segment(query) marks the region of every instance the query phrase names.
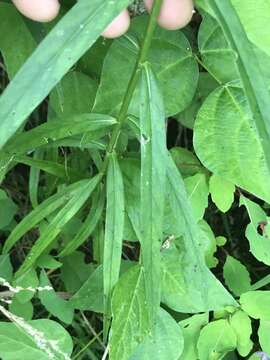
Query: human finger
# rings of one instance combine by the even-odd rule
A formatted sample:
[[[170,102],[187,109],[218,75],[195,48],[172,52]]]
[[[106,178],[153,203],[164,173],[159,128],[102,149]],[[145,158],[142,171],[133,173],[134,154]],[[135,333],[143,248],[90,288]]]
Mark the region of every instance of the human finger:
[[[58,14],[60,9],[60,5],[58,1],[59,0],[12,0],[14,4],[21,13],[27,17],[33,20],[41,22],[47,22],[53,20]]]
[[[107,38],[114,38],[118,37],[122,35],[128,30],[130,23],[130,17],[127,9],[125,9],[117,16],[105,30],[101,35]]]
[[[160,26],[165,28],[169,30],[174,30],[182,28],[187,25],[190,21],[192,17],[193,13],[193,4],[192,0],[163,0],[161,10],[158,18],[158,22]],[[153,4],[153,0],[144,0],[145,5],[148,10],[151,10]]]

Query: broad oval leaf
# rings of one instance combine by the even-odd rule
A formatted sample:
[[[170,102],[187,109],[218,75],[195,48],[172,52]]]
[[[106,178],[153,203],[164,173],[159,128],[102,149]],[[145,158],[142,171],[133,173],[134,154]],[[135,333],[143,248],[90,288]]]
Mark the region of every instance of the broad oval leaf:
[[[58,117],[64,118],[81,113],[89,113],[92,109],[96,93],[97,87],[97,83],[92,79],[88,76],[78,71],[69,71],[63,78],[56,86],[50,94],[50,100],[49,104]]]
[[[200,360],[210,360],[221,359],[228,353],[236,348],[237,344],[237,340],[236,335],[233,329],[230,325],[228,321],[222,319],[210,323],[203,328],[200,334],[197,345],[199,357]]]
[[[223,271],[223,275],[225,280],[225,282],[228,287],[235,295],[239,296],[243,293],[248,291],[251,290],[251,281],[249,273],[245,266],[238,260],[234,258],[231,256],[227,256],[226,261],[224,265]]]
[[[237,55],[230,47],[223,33],[222,29],[216,20],[210,16],[205,14],[203,17],[203,20],[200,26],[198,37],[198,43],[199,49],[203,63],[208,72],[216,79],[220,82],[223,83],[239,78],[235,60],[236,60]]]
[[[266,201],[270,201],[270,190],[269,173],[261,142],[254,127],[251,126],[252,120],[246,99],[242,88],[236,83],[230,83],[214,91],[207,99],[199,111],[195,124],[194,131],[194,145],[196,153],[204,165],[215,174],[220,176],[250,192]]]
[[[198,353],[196,345],[200,334],[201,329],[209,322],[209,315],[206,313],[202,314],[197,314],[190,317],[184,320],[180,321],[179,325],[181,326],[183,332],[184,338],[184,350],[179,360],[197,360],[198,358]]]
[[[244,205],[246,208],[251,222],[247,225],[245,233],[247,239],[248,239],[250,247],[250,252],[260,261],[270,266],[270,254],[269,231],[269,222],[267,217],[265,213],[261,207],[247,198],[242,195],[240,199],[240,205]]]
[[[270,298],[270,291],[262,291],[259,290],[255,291],[250,291],[241,295],[240,299],[240,303],[243,310],[250,316],[255,319],[259,319],[267,321],[270,321],[270,310],[269,306]]]
[[[61,360],[70,360],[70,356],[72,352],[72,341],[70,336],[62,326],[56,322],[47,319],[35,320],[27,322],[17,319],[16,323],[12,323],[0,322],[0,355],[3,360],[25,359],[30,360],[37,360],[37,356],[39,360],[49,360],[53,358]]]
[[[231,316],[230,320],[230,324],[232,327],[236,335],[237,339],[237,348],[238,352],[241,356],[245,357],[249,354],[252,349],[253,345],[253,343],[250,338],[252,334],[252,331],[251,320],[247,314],[244,311],[241,310],[237,311]]]
[[[270,345],[269,341],[270,325],[270,320],[260,320],[260,323],[258,331],[259,341],[261,347],[264,352],[270,354]]]
[[[219,210],[225,213],[226,212],[230,209],[232,205],[234,200],[234,196],[235,188],[234,184],[217,175],[213,174],[210,179],[209,184],[209,189],[211,196],[212,200],[215,204]]]
[[[22,65],[35,49],[36,44],[24,21],[22,16],[12,4],[5,3],[1,1],[0,6],[0,33],[5,35],[0,37],[0,49],[3,56],[5,65],[9,78],[13,78]]]
[[[153,36],[149,52],[148,59],[151,64],[159,82],[164,99],[166,115],[172,115],[184,110],[191,101],[195,92],[198,80],[198,69],[197,64],[192,54],[191,48],[189,43],[185,36],[179,31],[169,32],[158,28]],[[122,101],[133,69],[135,65],[140,46],[144,36],[147,22],[147,16],[141,16],[134,19],[130,31],[125,35],[119,39],[114,41],[107,54],[104,63],[100,86],[98,90],[94,111],[114,114],[118,111]],[[138,115],[139,97],[138,90],[136,92],[128,112]]]

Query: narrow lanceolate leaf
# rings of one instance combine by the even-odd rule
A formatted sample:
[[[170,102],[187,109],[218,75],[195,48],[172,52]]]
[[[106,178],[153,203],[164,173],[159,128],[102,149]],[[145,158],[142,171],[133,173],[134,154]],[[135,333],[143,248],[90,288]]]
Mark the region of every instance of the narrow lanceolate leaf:
[[[104,206],[105,199],[105,195],[103,189],[100,190],[95,198],[93,195],[93,201],[91,209],[88,215],[83,224],[78,231],[76,235],[67,245],[61,252],[59,255],[61,257],[66,256],[70,254],[86,241],[86,240],[92,233],[95,229],[102,214]]]
[[[6,145],[0,152],[0,159],[12,158],[15,155],[23,154],[39,147],[47,145],[72,136],[87,133],[87,136],[93,135],[93,139],[95,139],[95,134],[107,129],[109,131],[114,124],[116,124],[116,120],[109,116],[98,114],[76,114],[59,121],[51,121],[41,125],[29,131],[17,135],[9,141]],[[82,144],[85,138],[82,135]]]
[[[104,284],[104,293],[105,333],[108,331],[108,323],[110,316],[111,299],[112,291],[119,278],[121,260],[124,225],[124,191],[122,175],[116,155],[112,154],[109,159],[106,188],[107,190],[106,222],[105,229],[104,254],[103,268],[104,268],[103,278]]]
[[[146,282],[146,291],[149,310],[149,314],[151,321],[155,320],[160,303],[161,282],[160,281],[161,272],[160,255],[160,250],[162,242],[162,231],[164,207],[167,157],[165,126],[165,112],[162,97],[155,78],[149,65],[144,65],[142,72],[142,76],[140,90],[141,94],[140,109],[141,139],[141,232],[140,236],[142,261],[143,266],[145,270]]]
[[[72,181],[75,181],[83,178],[84,174],[79,171],[76,171],[76,170],[64,165],[51,161],[36,159],[29,156],[19,155],[14,158],[14,161],[26,165],[30,166],[31,168],[35,168],[43,171],[47,173],[55,176],[60,178],[69,179]]]
[[[121,278],[115,289],[112,300],[112,313],[113,317],[110,340],[109,344],[110,348],[110,360],[129,360],[131,356],[137,347],[149,334],[150,328],[150,324],[146,299],[145,286],[145,275],[143,267],[135,266],[125,273]]]
[[[238,54],[237,62],[236,62],[238,69],[245,91],[251,112],[253,116],[250,125],[256,129],[261,140],[268,167],[270,170],[270,95],[260,66],[251,44],[249,41],[238,16],[232,4],[231,0],[224,1],[212,0],[207,0],[207,1],[223,29],[225,35],[230,44],[231,48]]]
[[[45,200],[30,213],[26,216],[23,219],[14,229],[9,236],[4,245],[3,253],[8,253],[10,250],[23,235],[33,228],[56,210],[62,206],[74,196],[82,188],[84,188],[89,180],[82,180],[65,188],[54,195]]]
[[[81,0],[65,15],[41,43],[17,74],[6,90],[0,98],[0,149],[23,123],[27,117],[44,98],[48,95],[51,90],[63,76],[71,67],[86,51],[91,46],[106,27],[115,17],[118,13],[130,3],[130,0],[91,0]]]
[[[38,258],[52,243],[60,233],[62,229],[75,214],[77,213],[87,200],[101,179],[101,175],[97,175],[86,183],[85,185],[79,188],[77,192],[68,200],[66,204],[58,213],[47,226],[39,238],[34,245],[33,245],[24,262],[21,266],[15,276],[18,277],[25,273],[27,270],[33,266]],[[36,207],[35,211],[38,209]]]

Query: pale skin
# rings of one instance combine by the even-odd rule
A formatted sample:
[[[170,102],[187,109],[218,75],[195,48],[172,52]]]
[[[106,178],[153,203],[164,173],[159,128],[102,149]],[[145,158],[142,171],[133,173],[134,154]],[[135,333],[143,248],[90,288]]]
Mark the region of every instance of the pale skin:
[[[182,28],[188,24],[192,17],[193,11],[193,5],[192,0],[163,0],[161,11],[158,20],[159,25],[164,28],[170,30],[174,30]],[[54,19],[58,15],[60,8],[59,0],[11,0],[21,13],[32,20],[40,22],[48,22]],[[121,36],[128,30],[130,23],[130,19],[128,11],[125,9],[119,14],[105,30],[102,35],[107,38],[115,38]],[[153,4],[153,0],[144,0],[147,10],[150,11]]]

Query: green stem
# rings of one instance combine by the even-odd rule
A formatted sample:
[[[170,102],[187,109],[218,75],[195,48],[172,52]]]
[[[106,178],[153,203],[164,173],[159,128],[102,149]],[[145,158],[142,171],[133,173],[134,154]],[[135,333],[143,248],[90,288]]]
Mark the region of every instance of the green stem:
[[[151,45],[151,43],[156,26],[157,22],[157,18],[159,14],[162,3],[163,0],[155,0],[153,6],[150,18],[148,24],[144,40],[138,56],[138,58],[128,85],[118,117],[118,123],[114,129],[109,143],[107,149],[106,154],[101,171],[101,173],[105,174],[107,168],[109,155],[114,151],[117,144],[118,139],[120,135],[123,124],[126,118],[128,113],[128,109],[139,78],[140,73],[142,64],[147,60],[147,56]]]
[[[255,291],[256,290],[260,289],[262,287],[266,286],[270,284],[270,275],[266,275],[265,277],[255,283],[251,286],[251,290]]]

